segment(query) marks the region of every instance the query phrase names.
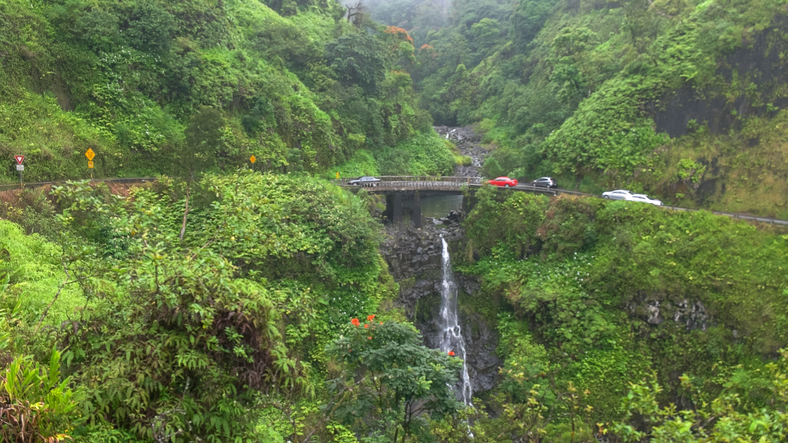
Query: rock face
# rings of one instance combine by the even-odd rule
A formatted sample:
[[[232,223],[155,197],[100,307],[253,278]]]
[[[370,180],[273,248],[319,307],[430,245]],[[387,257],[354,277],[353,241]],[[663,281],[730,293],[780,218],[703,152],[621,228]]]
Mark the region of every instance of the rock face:
[[[629,313],[652,325],[659,325],[668,320],[682,324],[689,330],[699,329],[705,331],[708,327],[713,325],[713,320],[700,300],[689,300],[683,297],[672,297],[668,294],[654,294],[640,293],[637,298],[628,307]]]
[[[439,314],[441,298],[442,268],[441,258],[442,250],[440,235],[443,234],[451,248],[457,245],[463,234],[459,224],[461,214],[453,211],[447,218],[427,220],[424,228],[418,229],[402,225],[390,225],[387,230],[388,237],[380,250],[388,263],[391,274],[400,285],[400,294],[397,302],[404,307],[407,315],[421,332],[426,346],[437,349],[440,344],[440,327]],[[459,291],[459,322],[466,345],[467,364],[472,386],[475,393],[489,390],[495,385],[502,362],[495,353],[498,342],[497,331],[478,313],[463,309],[463,301],[480,293],[480,282],[455,273]]]
[[[498,370],[504,364],[496,354],[495,350],[499,341],[497,331],[478,313],[462,309],[463,301],[479,293],[479,283],[457,274],[457,281],[459,288],[460,305],[459,322],[465,342],[466,354],[469,376],[475,394],[492,389],[498,381]],[[440,301],[440,282],[436,283],[433,292],[418,300],[414,316],[414,322],[422,333],[426,345],[431,348],[439,348],[441,329],[439,319]]]
[[[417,301],[423,297],[436,294],[440,298],[439,287],[441,280],[441,261],[442,247],[440,237],[442,233],[450,245],[462,237],[462,231],[459,225],[460,214],[454,210],[447,218],[439,219],[433,219],[428,217],[424,227],[419,229],[402,224],[394,224],[387,226],[387,238],[381,247],[381,252],[388,264],[391,275],[400,285],[400,292],[398,303],[404,307],[409,318],[413,318]]]
[[[455,170],[454,175],[460,177],[477,177],[481,175],[480,170],[485,158],[489,152],[480,145],[481,137],[473,131],[471,127],[456,127],[438,126],[433,129],[443,137],[455,144],[462,154],[471,157],[473,163],[468,166],[455,166]]]

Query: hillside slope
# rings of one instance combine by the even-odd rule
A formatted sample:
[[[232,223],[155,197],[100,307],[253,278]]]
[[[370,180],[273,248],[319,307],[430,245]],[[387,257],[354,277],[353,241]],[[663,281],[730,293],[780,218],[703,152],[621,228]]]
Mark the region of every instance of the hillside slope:
[[[344,19],[344,8],[334,1],[270,2],[272,7],[255,0],[165,2],[160,0],[111,2],[1,0],[0,5],[0,141],[0,157],[10,160],[0,170],[0,181],[15,180],[12,155],[26,155],[27,181],[85,177],[89,174],[83,153],[89,148],[96,152],[95,173],[99,176],[163,173],[180,174],[189,169],[234,169],[247,163],[253,153],[264,170],[317,172],[347,161],[358,149],[392,146],[429,127],[429,118],[417,109],[408,74],[395,71],[400,55],[410,44],[404,36],[387,34],[373,23],[353,25]]]

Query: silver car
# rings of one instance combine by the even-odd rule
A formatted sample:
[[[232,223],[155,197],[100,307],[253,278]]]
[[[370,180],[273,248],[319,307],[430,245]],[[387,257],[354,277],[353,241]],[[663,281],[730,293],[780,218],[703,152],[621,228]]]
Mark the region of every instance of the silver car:
[[[602,193],[603,198],[607,199],[618,200],[631,200],[633,195],[630,191],[626,190],[616,190],[610,191]]]
[[[652,199],[647,196],[648,195],[642,194],[632,194],[630,201],[635,201],[647,203],[658,206],[659,206],[663,205],[661,201],[657,199]]]
[[[360,178],[348,181],[348,184],[356,186],[377,186],[377,183],[380,182],[380,179],[374,177],[368,176],[362,176]]]

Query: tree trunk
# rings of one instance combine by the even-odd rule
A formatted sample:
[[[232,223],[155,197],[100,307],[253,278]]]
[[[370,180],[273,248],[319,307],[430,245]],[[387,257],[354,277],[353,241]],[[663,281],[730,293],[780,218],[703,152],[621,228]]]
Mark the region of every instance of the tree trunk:
[[[180,241],[182,241],[185,233],[189,208],[190,186],[193,180],[194,174],[192,170],[190,179],[187,183],[186,198],[185,205],[185,209],[183,219],[182,226],[179,237]]]

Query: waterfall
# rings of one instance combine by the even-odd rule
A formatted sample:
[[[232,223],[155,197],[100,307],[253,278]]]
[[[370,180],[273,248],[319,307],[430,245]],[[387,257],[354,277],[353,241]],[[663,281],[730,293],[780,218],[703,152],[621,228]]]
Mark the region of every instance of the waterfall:
[[[461,358],[463,362],[462,371],[462,383],[461,390],[458,394],[458,399],[462,400],[466,405],[472,406],[472,387],[468,374],[465,344],[458,321],[458,291],[453,275],[447,241],[441,235],[442,247],[442,281],[440,315],[441,336],[440,347],[441,351],[446,353],[453,351],[456,357]]]

